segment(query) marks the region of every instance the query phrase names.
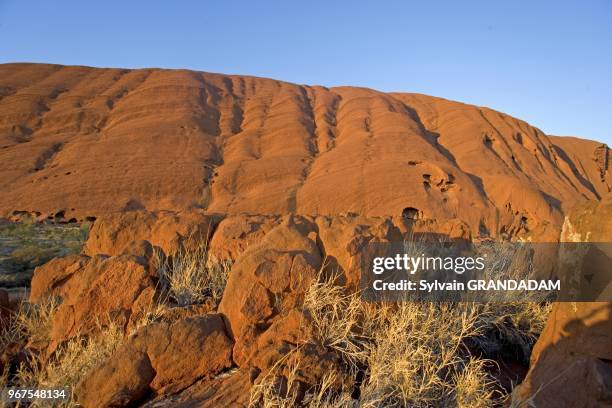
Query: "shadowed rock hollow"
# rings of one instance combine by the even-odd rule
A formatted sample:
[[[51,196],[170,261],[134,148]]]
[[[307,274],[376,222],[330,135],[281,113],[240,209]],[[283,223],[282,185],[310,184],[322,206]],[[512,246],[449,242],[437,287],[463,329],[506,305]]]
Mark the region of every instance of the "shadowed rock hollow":
[[[585,140],[548,136],[525,122],[492,110],[417,94],[385,93],[363,88],[304,86],[268,79],[177,70],[144,69],[134,70],[34,64],[0,64],[0,201],[0,217],[21,212],[67,220],[128,210],[181,210],[199,208],[211,213],[232,214],[246,213],[272,215],[287,214],[331,215],[352,212],[366,216],[400,216],[405,208],[414,208],[422,219],[460,219],[477,235],[518,234],[536,230],[540,236],[558,236],[564,212],[580,199],[598,199],[610,189],[607,146]]]

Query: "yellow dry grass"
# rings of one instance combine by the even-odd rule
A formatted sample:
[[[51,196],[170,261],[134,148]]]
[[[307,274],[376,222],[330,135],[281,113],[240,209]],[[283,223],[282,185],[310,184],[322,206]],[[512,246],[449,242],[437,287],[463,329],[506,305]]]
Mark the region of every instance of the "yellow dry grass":
[[[203,302],[207,298],[212,298],[215,304],[219,303],[226,285],[231,267],[231,262],[226,260],[220,260],[209,254],[207,242],[190,239],[191,244],[187,245],[187,249],[181,249],[177,253],[167,257],[157,250],[154,261],[163,284],[170,298],[182,306]]]
[[[21,343],[27,354],[26,362],[21,364],[15,373],[9,373],[7,368],[0,375],[0,387],[59,388],[76,385],[89,371],[107,359],[128,336],[140,328],[162,317],[170,298],[180,305],[196,303],[210,296],[218,304],[223,293],[230,267],[229,262],[221,262],[211,258],[206,251],[206,246],[202,245],[190,250],[182,251],[170,258],[163,258],[159,255],[161,275],[164,280],[161,284],[165,288],[159,288],[162,293],[146,308],[135,317],[129,327],[130,331],[126,334],[123,328],[113,323],[105,326],[100,325],[93,335],[75,337],[62,344],[49,356],[45,356],[44,350],[38,350],[38,345],[45,347],[49,342],[54,312],[59,304],[59,299],[51,298],[36,304],[23,302],[7,326],[0,335],[0,348],[5,349],[11,344]],[[61,406],[71,407],[78,405],[72,397]],[[44,402],[35,402],[31,406],[45,406]]]
[[[490,407],[505,401],[508,396],[502,392],[485,366],[495,364],[484,358],[473,355],[467,345],[492,348],[497,338],[529,349],[544,325],[549,309],[549,305],[531,302],[497,303],[467,303],[420,302],[374,303],[364,301],[358,293],[349,293],[336,284],[337,279],[321,273],[320,279],[310,287],[304,301],[304,309],[311,319],[313,335],[312,340],[339,354],[345,363],[345,372],[329,372],[316,384],[305,385],[298,382],[299,360],[286,358],[258,380],[251,393],[251,406],[270,408],[292,407],[298,405],[317,407]],[[359,391],[355,394],[355,385],[338,387],[347,376],[354,379],[361,375]]]

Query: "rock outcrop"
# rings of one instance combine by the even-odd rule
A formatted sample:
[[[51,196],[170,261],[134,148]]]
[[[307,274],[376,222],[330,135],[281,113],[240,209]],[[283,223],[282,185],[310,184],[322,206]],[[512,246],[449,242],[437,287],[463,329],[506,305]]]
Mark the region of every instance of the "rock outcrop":
[[[219,258],[224,259],[237,259],[239,255],[249,247],[259,243],[268,232],[280,222],[280,217],[276,216],[246,215],[238,215],[225,218],[219,223],[210,242],[210,249],[213,254]]]
[[[360,283],[359,267],[364,248],[371,242],[396,242],[408,237],[429,240],[469,240],[473,238],[468,226],[460,220],[437,221],[408,217],[366,217],[355,214],[332,216],[269,216],[237,215],[214,219],[214,228],[210,229],[211,217],[202,214],[163,212],[150,213],[140,210],[97,218],[86,246],[89,255],[76,255],[55,259],[35,270],[30,299],[34,302],[57,295],[62,301],[52,322],[52,347],[75,336],[90,333],[110,319],[129,326],[143,305],[150,304],[156,295],[158,277],[151,264],[152,245],[140,239],[149,238],[163,251],[176,252],[194,231],[205,232],[212,252],[235,261],[219,307],[208,303],[180,308],[168,307],[159,320],[140,329],[104,363],[90,372],[75,389],[83,406],[123,406],[146,401],[151,406],[200,404],[206,406],[225,404],[248,405],[246,394],[257,380],[287,356],[300,359],[300,382],[314,385],[328,372],[340,372],[343,363],[336,354],[313,341],[312,324],[309,313],[301,308],[304,295],[320,273],[338,272],[342,284],[354,289]],[[521,403],[573,405],[579,401],[591,401],[594,407],[609,403],[612,311],[609,303],[558,303],[554,308],[547,325],[532,354],[530,372],[513,397]],[[565,220],[562,237],[565,241],[609,241],[610,199],[605,197],[599,202],[584,202]]]
[[[176,253],[184,244],[188,244],[190,240],[198,242],[207,242],[215,227],[219,217],[212,216],[198,212],[162,212],[130,211],[130,212],[110,214],[95,222],[92,227],[83,252],[88,255],[116,255],[124,253],[135,242],[146,240],[155,247],[159,248],[166,254]]]
[[[86,335],[113,321],[127,326],[135,319],[140,317],[142,312],[154,301],[157,278],[155,272],[150,269],[146,260],[139,256],[125,254],[112,257],[97,255],[91,258],[84,256],[72,256],[54,260],[36,269],[33,277],[30,301],[36,302],[51,296],[61,297],[61,302],[53,316],[50,338],[52,348],[64,341],[78,335]]]
[[[580,198],[596,199],[610,190],[609,175],[593,160],[601,144],[578,139],[551,137],[522,121],[492,110],[417,94],[389,94],[363,88],[304,86],[268,79],[177,70],[144,69],[140,70],[110,69],[37,64],[0,64],[0,216],[31,216],[57,221],[84,220],[116,212],[142,210],[156,211],[206,209],[209,213],[235,215],[245,213],[276,216],[290,213],[333,216],[350,211],[364,216],[399,216],[412,207],[421,219],[439,220],[458,219],[467,224],[473,234],[540,234],[552,226],[559,230],[565,213]]]
[[[171,323],[162,322],[149,325],[136,332],[110,359],[91,372],[77,385],[75,393],[80,404],[85,407],[102,407],[125,406],[138,401],[147,395],[170,394],[183,390],[202,378],[210,378],[231,366],[231,355],[232,343],[226,333],[222,317],[214,313],[201,316],[187,318]]]
[[[515,398],[521,406],[545,407],[550,406],[572,406],[595,407],[612,406],[612,302],[566,302],[555,304],[546,326],[532,352],[529,372],[524,381],[515,393]],[[565,242],[602,242],[607,244],[603,249],[608,251],[612,236],[612,194],[608,194],[602,201],[584,203],[580,205],[566,218],[561,238]]]
[[[163,407],[184,408],[190,408],[196,406],[202,408],[228,407],[245,408],[249,406],[250,390],[252,386],[251,375],[248,370],[237,370],[217,376],[214,380],[205,379],[201,380],[190,387],[179,393],[172,395],[161,396],[142,405],[145,408],[159,408]]]
[[[219,310],[226,317],[230,331],[235,341],[233,357],[238,366],[254,366],[261,370],[269,369],[282,354],[288,352],[290,348],[307,339],[307,320],[297,308],[300,299],[317,276],[323,260],[315,241],[317,236],[310,225],[296,224],[291,216],[267,234],[259,245],[252,246],[240,257],[232,269]]]
[[[285,357],[300,359],[299,383],[313,386],[329,372],[342,372],[339,354],[313,340],[312,315],[302,306],[310,285],[323,274],[333,273],[349,293],[360,285],[360,264],[367,245],[408,239],[474,241],[495,238],[517,238],[539,242],[573,241],[608,242],[612,239],[612,204],[609,147],[593,141],[547,135],[523,121],[492,110],[419,94],[384,93],[364,88],[305,86],[267,79],[176,70],[142,69],[102,69],[39,64],[3,64],[0,73],[0,217],[19,219],[26,216],[56,222],[94,222],[82,254],[54,259],[35,270],[29,299],[33,304],[54,296],[62,299],[51,321],[50,344],[34,351],[51,354],[72,338],[93,335],[101,326],[117,323],[126,333],[121,346],[77,383],[74,393],[82,406],[127,406],[145,403],[151,406],[246,406],[252,386]],[[612,405],[612,309],[609,303],[556,303],[548,323],[533,352],[529,373],[514,396],[518,403],[534,406]],[[153,255],[170,260],[194,242],[206,242],[210,256],[234,261],[220,304],[210,299],[180,308],[169,300],[162,314],[139,329],[137,322],[162,293]],[[7,294],[0,290],[0,318],[4,322],[9,304]],[[0,372],[25,343],[0,358]],[[367,370],[363,367],[351,385],[361,382]]]

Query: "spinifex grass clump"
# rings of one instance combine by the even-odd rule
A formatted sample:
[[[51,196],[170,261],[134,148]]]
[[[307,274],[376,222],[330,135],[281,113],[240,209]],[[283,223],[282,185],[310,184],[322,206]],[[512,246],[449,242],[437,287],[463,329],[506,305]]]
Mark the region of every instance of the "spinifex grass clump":
[[[184,245],[178,252],[167,257],[158,251],[156,253],[156,264],[163,285],[168,292],[170,298],[181,306],[200,303],[210,298],[218,305],[223,294],[231,267],[231,262],[226,260],[220,260],[210,254],[205,240],[196,240],[190,239],[188,244]]]
[[[0,333],[0,349],[6,350],[10,344],[28,341],[33,344],[47,342],[49,339],[49,334],[51,330],[52,319],[59,302],[58,298],[53,297],[37,304],[32,304],[23,300],[16,313],[10,315],[8,322],[4,322],[2,331]]]
[[[493,343],[498,338],[500,350],[509,342],[530,350],[533,340],[542,329],[549,310],[548,305],[531,302],[492,304],[436,302],[365,302],[358,293],[350,293],[335,284],[336,278],[322,276],[311,286],[305,297],[303,307],[311,319],[313,336],[311,340],[337,353],[345,363],[343,371],[327,373],[317,385],[298,385],[299,359],[285,358],[259,380],[251,394],[251,405],[266,407],[290,407],[300,403],[306,406],[323,407],[447,407],[490,407],[507,399],[507,394],[490,373],[495,363],[485,357],[494,354]],[[338,378],[354,378],[352,383],[338,388]],[[294,352],[298,356],[299,344]]]

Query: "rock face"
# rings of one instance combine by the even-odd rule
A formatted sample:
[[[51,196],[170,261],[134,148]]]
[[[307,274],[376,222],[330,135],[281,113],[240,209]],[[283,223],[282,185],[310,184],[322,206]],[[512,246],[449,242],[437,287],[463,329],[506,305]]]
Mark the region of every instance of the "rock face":
[[[113,257],[95,256],[91,258],[84,256],[73,256],[54,260],[36,269],[32,281],[32,290],[30,301],[35,302],[50,296],[61,296],[61,303],[53,317],[51,335],[52,346],[77,335],[85,335],[95,330],[101,325],[106,325],[111,320],[128,325],[134,316],[139,316],[143,305],[151,304],[155,295],[155,289],[157,278],[154,272],[149,270],[147,262],[141,257],[125,254]]]
[[[322,263],[321,253],[315,242],[316,233],[311,230],[310,235],[303,234],[313,227],[306,224],[297,225],[290,216],[280,225],[270,231],[259,245],[250,247],[239,259],[232,269],[219,310],[226,317],[230,331],[235,341],[233,359],[240,366],[250,365],[265,370],[278,360],[278,356],[289,350],[288,346],[297,344],[301,339],[305,339],[307,327],[304,317],[296,307],[312,281],[317,278],[317,273]]]
[[[574,406],[595,407],[612,406],[612,302],[570,302],[555,304],[546,326],[532,352],[530,370],[526,378],[516,392],[515,398],[528,406]],[[566,242],[610,242],[612,238],[612,195],[608,194],[602,201],[581,204],[566,218],[561,238]]]
[[[612,406],[612,330],[612,304],[608,302],[593,302],[591,303],[558,303],[554,307],[546,327],[542,333],[532,353],[529,373],[519,388],[516,396],[519,401],[532,401],[535,407],[559,406],[566,407],[580,406],[589,407]]]
[[[246,370],[238,370],[227,375],[221,376],[212,380],[202,380],[196,383],[191,387],[177,394],[170,396],[163,396],[147,403],[141,406],[148,408],[160,408],[164,407],[183,408],[190,408],[194,407],[205,408],[230,407],[245,408],[249,406],[250,389],[252,385],[250,375]]]
[[[218,225],[210,242],[210,249],[216,256],[222,259],[235,259],[249,247],[260,242],[267,232],[280,222],[280,217],[255,215],[254,216],[240,215],[235,216],[230,216],[222,220]]]
[[[63,297],[68,295],[69,289],[69,285],[65,285],[77,272],[81,272],[84,267],[89,263],[90,257],[79,255],[72,255],[53,259],[36,269],[31,283],[30,302],[38,302],[52,296],[56,296]]]
[[[608,194],[599,201],[591,201],[580,203],[565,219],[561,236],[561,242],[612,242],[612,194]]]
[[[94,223],[83,251],[86,255],[94,255],[102,254],[109,255],[117,255],[129,250],[133,243],[142,240],[147,240],[154,246],[159,248],[166,254],[174,253],[191,238],[200,241],[208,241],[211,234],[217,222],[217,217],[196,212],[163,212],[129,211],[131,212],[109,214]]]
[[[206,209],[209,213],[282,215],[288,213],[331,216],[350,211],[365,216],[399,216],[404,212],[422,219],[442,220],[459,219],[475,234],[539,233],[553,226],[560,230],[564,212],[581,197],[596,198],[610,190],[609,173],[593,160],[600,143],[547,136],[527,123],[495,111],[417,94],[388,94],[362,88],[303,86],[267,79],[176,70],[145,69],[141,70],[103,69],[36,64],[0,64],[0,216],[31,214],[58,220],[82,219],[121,211]]]
[[[123,406],[136,402],[148,394],[171,394],[182,390],[202,378],[208,378],[231,366],[231,357],[232,343],[225,332],[225,327],[221,316],[216,314],[208,314],[203,316],[191,317],[171,323],[162,322],[149,325],[136,332],[111,358],[96,369],[91,371],[76,387],[77,400],[85,407],[100,407]]]
[[[343,273],[345,280],[344,284],[349,287],[356,288],[361,280],[361,272],[363,249],[369,242],[397,242],[402,241],[403,235],[390,219],[369,219],[365,217],[351,216],[349,217],[317,217],[316,221],[319,233],[319,242],[323,249],[327,264],[329,268]]]
[[[84,248],[84,253],[90,256],[99,255],[114,255],[139,252],[135,247],[144,237],[165,253],[170,255],[189,243],[189,236],[202,236],[201,240],[209,240],[208,247],[211,254],[218,258],[235,260],[250,247],[260,245],[265,236],[282,222],[283,217],[258,215],[234,215],[223,218],[201,213],[133,211],[106,215],[96,219]],[[327,261],[340,269],[351,284],[358,281],[357,272],[360,260],[356,257],[363,246],[370,242],[400,241],[410,236],[416,239],[430,239],[471,240],[472,236],[468,225],[457,219],[443,221],[431,220],[414,220],[401,217],[366,217],[353,214],[332,216],[295,216],[291,219],[300,225],[301,233],[313,233],[320,251]],[[44,281],[42,273],[33,289],[35,295],[38,290],[38,283],[45,288],[53,286],[53,282]],[[48,267],[52,269],[62,269],[52,265],[73,262],[70,257],[53,261]],[[44,279],[57,279],[53,274]]]

